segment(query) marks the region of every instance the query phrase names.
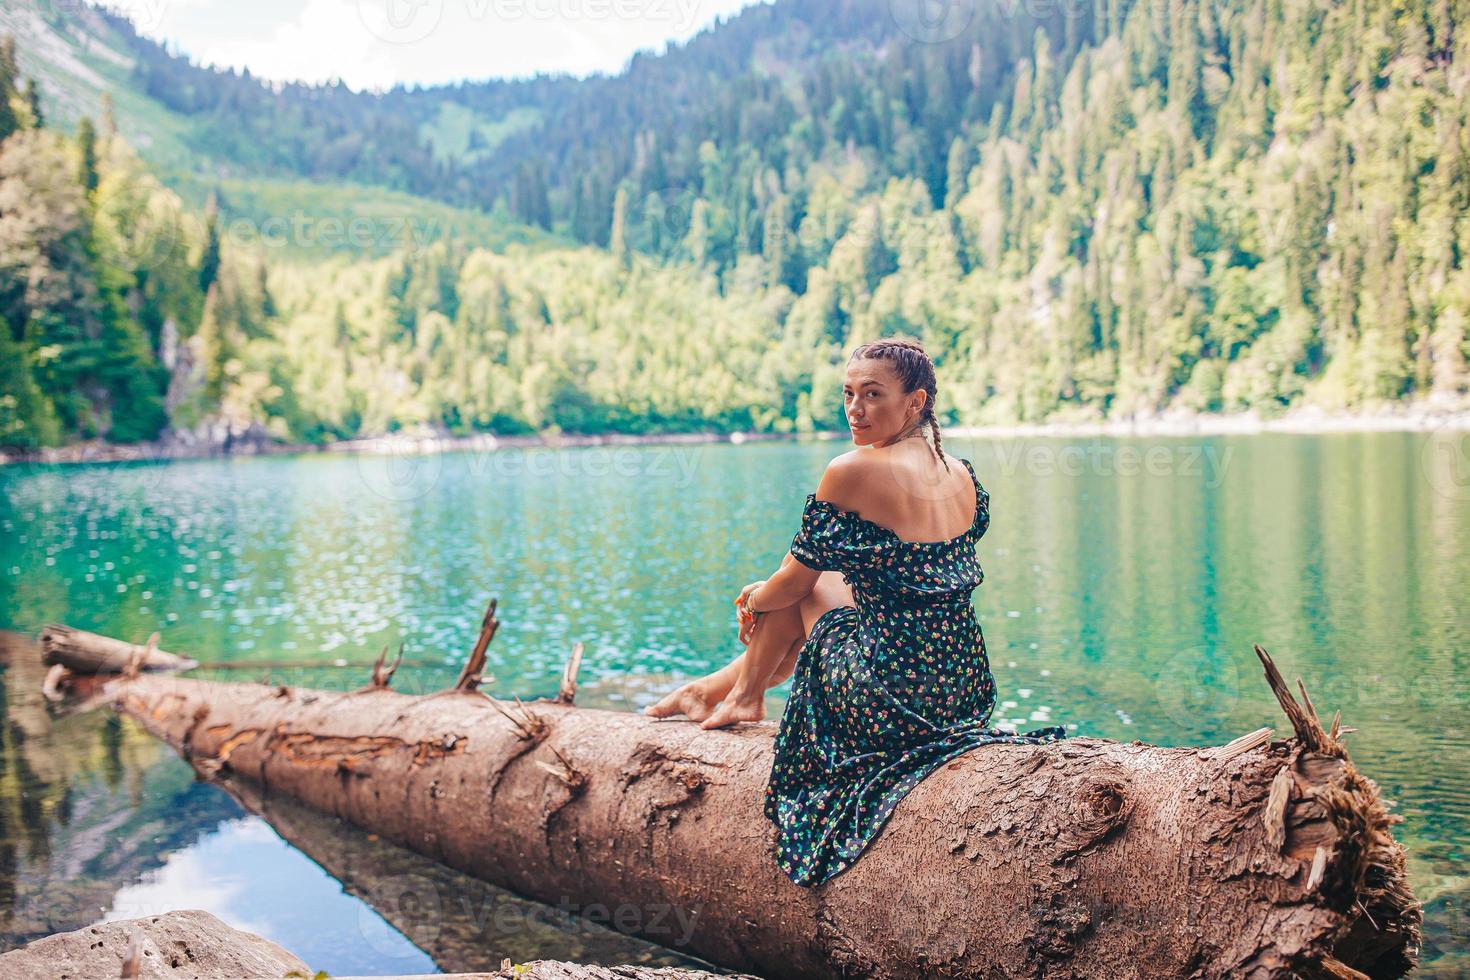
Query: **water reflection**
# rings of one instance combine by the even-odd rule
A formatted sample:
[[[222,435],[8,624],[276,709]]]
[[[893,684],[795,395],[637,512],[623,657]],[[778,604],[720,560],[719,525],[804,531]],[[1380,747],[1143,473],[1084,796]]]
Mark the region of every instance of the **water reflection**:
[[[525,900],[289,801],[266,800],[248,784],[198,783],[188,765],[137,726],[105,709],[59,717],[39,693],[44,672],[36,644],[24,635],[0,630],[5,727],[0,766],[0,952],[59,931],[186,908],[204,908],[228,924],[278,942],[312,966],[335,975],[494,971],[506,956],[517,962],[545,958],[604,964],[708,966],[695,959],[626,935],[580,913],[595,914],[566,902],[559,908]]]
[[[344,892],[362,902],[354,917],[350,910],[336,925],[323,930],[319,921],[310,923],[310,932],[329,931],[335,935],[322,938],[372,963],[372,972],[414,972],[410,967],[421,950],[446,972],[495,971],[506,956],[517,962],[543,957],[602,964],[632,963],[651,966],[709,966],[672,950],[637,940],[580,913],[597,914],[591,906],[584,909],[568,900],[556,906],[526,900],[286,800],[265,798],[249,783],[231,781],[227,788],[243,805],[260,814],[291,848],[315,862]],[[294,944],[278,939],[293,950],[312,941],[304,931]],[[675,935],[675,946],[687,943],[687,935]]]
[[[436,972],[434,961],[366,904],[344,898],[342,885],[301,852],[284,842],[267,822],[254,816],[226,820],[194,843],[168,854],[159,868],[118,889],[101,920],[128,919],[182,909],[206,909],[231,926],[263,936],[300,955],[310,966],[336,974],[370,975],[387,962],[407,974]]]
[[[193,780],[191,771],[153,738],[106,711],[53,719],[39,691],[44,672],[33,643],[15,634],[0,631],[0,656],[7,664],[0,678],[4,701],[4,733],[0,751],[0,929],[6,949],[54,932],[83,927],[99,919],[122,882],[133,881],[160,867],[167,853],[189,845],[224,821],[241,816],[241,809],[222,794]]]
[[[713,668],[739,651],[729,601],[742,585],[774,570],[827,460],[850,447],[838,441],[457,453],[415,460],[314,456],[0,470],[0,624],[32,634],[50,620],[137,640],[162,629],[164,647],[206,659],[322,661],[323,667],[272,673],[277,682],[339,689],[364,683],[367,674],[325,667],[333,657],[365,663],[385,643],[430,666],[400,671],[393,685],[412,694],[450,685],[475,637],[487,597],[498,595],[503,626],[488,654],[494,694],[549,695],[573,642],[585,643],[582,704],[639,708],[678,680]],[[1426,903],[1427,958],[1470,947],[1462,902],[1470,888],[1470,751],[1460,733],[1470,727],[1470,624],[1461,611],[1470,592],[1470,493],[1461,441],[1439,434],[1383,433],[1138,439],[945,439],[946,450],[972,460],[991,494],[992,523],[978,550],[987,578],[975,596],[1000,694],[994,721],[1019,727],[1059,722],[1075,733],[1174,744],[1218,744],[1265,724],[1284,728],[1250,644],[1268,647],[1289,680],[1302,677],[1325,720],[1341,709],[1354,759],[1398,805],[1414,889]],[[56,846],[52,827],[98,792],[113,793],[211,828],[244,813],[195,788],[147,781],[161,749],[113,722],[47,718],[35,678],[7,678],[4,841],[1,903],[25,917],[28,855]],[[52,726],[80,742],[73,751],[40,750],[33,742]]]

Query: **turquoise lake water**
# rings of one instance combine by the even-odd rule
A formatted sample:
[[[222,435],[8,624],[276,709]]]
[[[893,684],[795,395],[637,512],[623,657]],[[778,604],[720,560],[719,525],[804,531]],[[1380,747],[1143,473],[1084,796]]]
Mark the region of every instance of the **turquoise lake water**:
[[[487,599],[498,596],[501,627],[488,652],[491,694],[550,695],[573,642],[585,644],[579,704],[634,710],[739,652],[731,600],[743,585],[776,569],[827,459],[852,447],[845,440],[592,447],[405,456],[301,455],[150,463],[0,467],[0,629],[10,630],[0,782],[0,935],[5,947],[97,921],[196,906],[282,943],[314,967],[338,974],[495,969],[503,956],[676,964],[686,960],[559,910],[527,903],[304,812],[284,815],[271,828],[130,724],[101,713],[58,719],[45,712],[28,637],[51,621],[138,641],[158,629],[163,647],[207,661],[316,663],[270,671],[272,681],[344,689],[364,684],[366,672],[330,665],[369,662],[383,645],[406,646],[395,688],[412,694],[451,685],[476,636]],[[991,495],[991,527],[977,549],[987,577],[975,595],[1000,696],[993,721],[1021,728],[1063,723],[1074,734],[1177,745],[1218,744],[1266,724],[1288,733],[1250,644],[1268,648],[1289,681],[1301,676],[1324,721],[1340,709],[1353,759],[1406,819],[1394,829],[1408,849],[1411,882],[1426,907],[1426,975],[1460,969],[1470,938],[1464,903],[1470,896],[1470,616],[1470,435],[1458,433],[1268,434],[1214,437],[945,439],[948,452],[971,459]],[[395,896],[416,881],[443,900],[431,937],[395,913]],[[255,681],[263,669],[212,674]]]

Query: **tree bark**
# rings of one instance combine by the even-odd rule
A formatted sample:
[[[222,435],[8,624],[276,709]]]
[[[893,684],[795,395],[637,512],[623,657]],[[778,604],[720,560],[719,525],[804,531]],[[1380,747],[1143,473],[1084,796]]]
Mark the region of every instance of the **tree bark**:
[[[196,661],[157,649],[158,633],[153,634],[146,645],[139,645],[62,625],[52,624],[43,628],[40,634],[43,662],[48,665],[60,665],[77,674],[120,673],[126,670],[134,659],[138,661],[137,670],[182,670],[199,666]]]
[[[265,792],[248,780],[224,779],[221,784],[241,806],[265,820],[284,839],[339,882],[344,892],[363,900],[447,974],[491,973],[506,959],[519,963],[541,960],[579,964],[584,970],[673,967],[700,972],[709,965],[679,950],[687,947],[687,933],[681,928],[657,946],[618,930],[606,905],[556,908],[470,877],[416,853],[364,834],[352,825],[316,812],[298,801]]]
[[[634,932],[667,944],[674,911],[694,921],[687,952],[726,967],[773,977],[1031,977],[1167,976],[1250,978],[1400,976],[1418,960],[1421,913],[1408,887],[1403,851],[1374,783],[1360,775],[1347,757],[1337,720],[1324,732],[1309,701],[1298,705],[1263,649],[1255,648],[1296,735],[1276,741],[1265,728],[1217,749],[1176,748],[1080,737],[1040,746],[997,744],[980,747],[934,772],[906,796],[864,856],[848,870],[812,890],[793,885],[774,863],[774,829],[760,809],[772,759],[773,720],[722,731],[541,699],[508,704],[467,689],[406,697],[377,684],[345,693],[144,674],[106,682],[114,706],[178,749],[205,779],[248,780],[268,794],[284,794],[492,883],[544,901],[600,902],[624,913]]]
[[[171,978],[181,976],[235,980],[244,977],[312,976],[312,968],[294,954],[268,939],[231,927],[203,909],[189,909],[126,920],[116,920],[38,939],[21,948],[0,954],[0,969],[9,980],[53,980],[71,977]],[[690,968],[637,965],[597,966],[550,960],[537,960],[515,963],[507,959],[493,972],[384,976],[370,978],[342,977],[337,980],[533,980],[721,980],[721,975]],[[723,980],[757,980],[752,977],[730,976]]]
[[[191,909],[98,924],[37,939],[23,947],[0,955],[0,973],[12,980],[53,980],[57,978],[156,977],[282,977],[294,970],[305,976],[311,975],[307,963],[274,942],[230,926],[204,910]]]

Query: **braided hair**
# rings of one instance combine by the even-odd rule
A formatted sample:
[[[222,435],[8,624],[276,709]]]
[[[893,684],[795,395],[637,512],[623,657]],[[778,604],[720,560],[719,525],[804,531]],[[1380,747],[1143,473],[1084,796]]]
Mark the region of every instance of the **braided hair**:
[[[939,425],[934,410],[937,387],[936,375],[932,360],[918,341],[904,338],[885,338],[861,345],[854,350],[849,360],[868,359],[889,360],[907,395],[920,388],[926,392],[927,398],[918,420],[918,428],[927,427],[932,435],[931,449],[947,469],[949,465],[942,453],[942,442]]]

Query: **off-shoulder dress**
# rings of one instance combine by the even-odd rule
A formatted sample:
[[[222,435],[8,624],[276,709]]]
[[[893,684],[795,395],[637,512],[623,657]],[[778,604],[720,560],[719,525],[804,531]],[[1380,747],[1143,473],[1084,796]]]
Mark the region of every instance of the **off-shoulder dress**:
[[[988,726],[997,695],[982,632],[971,602],[971,593],[984,579],[974,546],[989,526],[989,497],[969,460],[961,459],[975,484],[977,507],[970,528],[946,542],[908,542],[884,527],[808,494],[799,529],[789,549],[795,559],[814,571],[840,570],[851,587],[856,605],[833,608],[817,619],[799,655],[775,743],[774,762],[765,794],[764,812],[778,827],[777,856],[781,869],[798,885],[817,885],[851,866],[888,820],[899,800],[928,774],[963,753],[988,743],[1042,744],[1066,737],[1063,725],[1016,732]]]

